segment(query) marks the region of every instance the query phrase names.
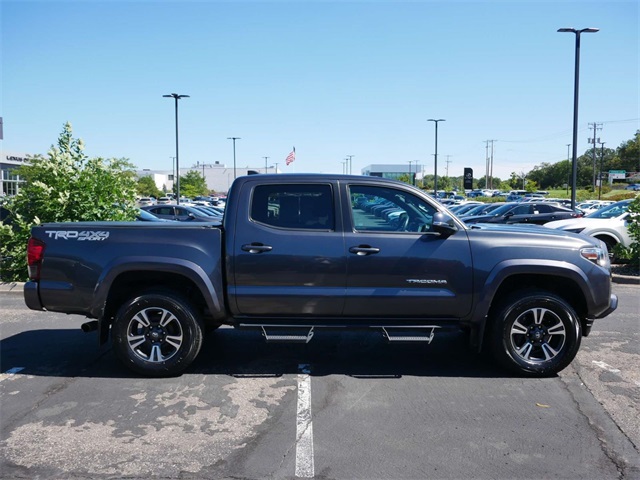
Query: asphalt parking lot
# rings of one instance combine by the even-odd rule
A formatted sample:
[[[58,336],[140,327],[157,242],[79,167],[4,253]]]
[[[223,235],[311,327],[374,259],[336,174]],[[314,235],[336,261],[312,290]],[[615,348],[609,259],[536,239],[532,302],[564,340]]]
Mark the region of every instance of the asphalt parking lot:
[[[585,339],[576,361],[558,376],[545,379],[514,378],[494,366],[490,361],[467,350],[460,334],[439,335],[431,346],[386,344],[377,334],[317,333],[310,344],[265,344],[258,334],[223,328],[208,337],[203,352],[186,374],[170,379],[138,378],[119,365],[109,347],[97,348],[95,335],[80,332],[81,317],[29,311],[18,294],[1,293],[0,386],[2,404],[1,469],[3,478],[437,478],[640,478],[640,376],[638,313],[640,305],[640,286],[615,284],[621,307],[608,318],[596,323],[591,336]]]

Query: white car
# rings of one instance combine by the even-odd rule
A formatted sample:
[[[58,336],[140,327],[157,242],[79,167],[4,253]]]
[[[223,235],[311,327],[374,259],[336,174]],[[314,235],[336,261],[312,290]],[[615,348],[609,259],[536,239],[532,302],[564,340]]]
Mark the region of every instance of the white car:
[[[139,207],[148,206],[154,205],[155,203],[151,197],[143,197],[138,199],[137,204]]]
[[[614,203],[606,207],[600,209],[584,217],[573,219],[554,221],[544,224],[545,227],[559,229],[569,232],[577,233],[594,237],[600,239],[606,244],[611,258],[613,247],[619,243],[628,248],[632,242],[631,238],[628,231],[628,218],[630,214],[627,210],[632,200],[628,199]]]

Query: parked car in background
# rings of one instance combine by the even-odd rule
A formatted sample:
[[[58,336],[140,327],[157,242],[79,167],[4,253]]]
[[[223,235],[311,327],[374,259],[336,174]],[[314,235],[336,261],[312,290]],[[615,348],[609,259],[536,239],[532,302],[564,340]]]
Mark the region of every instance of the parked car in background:
[[[142,208],[160,218],[169,220],[186,221],[208,222],[213,221],[219,221],[220,217],[207,214],[197,208],[185,205],[157,205],[144,207]]]
[[[172,199],[166,196],[162,197],[161,197],[157,200],[157,204],[160,205],[164,205],[173,203]]]
[[[154,205],[155,203],[152,198],[148,197],[142,197],[137,200],[137,205],[140,207]]]
[[[191,208],[194,208],[198,210],[203,212],[205,215],[209,215],[217,218],[220,219],[222,218],[224,212],[219,210],[212,206],[196,205],[195,205]]]
[[[453,205],[458,205],[463,204],[467,202],[467,199],[463,196],[459,195],[455,195],[447,198],[439,198],[439,200],[441,204],[450,206]]]
[[[461,214],[456,213],[456,215],[460,217],[463,216],[469,216],[486,215],[500,207],[505,204],[503,202],[496,202],[492,203],[476,205],[471,209]]]
[[[571,209],[556,204],[545,202],[536,203],[528,202],[521,203],[508,203],[484,215],[469,216],[461,218],[465,223],[470,224],[476,223],[531,224],[541,225],[554,220],[559,220],[579,217],[583,215]]]
[[[629,204],[633,201],[630,199],[620,201],[596,211],[584,217],[575,219],[550,222],[544,225],[547,227],[590,236],[600,239],[606,244],[609,251],[609,256],[613,258],[612,248],[619,243],[628,248],[632,241],[628,231],[628,218],[630,214],[628,211]]]
[[[576,205],[576,209],[582,212],[585,216],[594,212],[606,206],[610,205],[614,203],[613,201],[589,200]]]
[[[462,204],[451,206],[450,211],[454,213],[459,217],[463,215],[467,212],[479,206],[483,206],[484,204],[480,202],[474,201],[469,201]]]
[[[138,221],[162,222],[164,222],[170,221],[171,220],[163,219],[162,219],[154,215],[148,211],[141,208],[139,208],[137,212],[136,219]]]
[[[626,186],[625,189],[627,190],[640,191],[640,184],[633,184]]]

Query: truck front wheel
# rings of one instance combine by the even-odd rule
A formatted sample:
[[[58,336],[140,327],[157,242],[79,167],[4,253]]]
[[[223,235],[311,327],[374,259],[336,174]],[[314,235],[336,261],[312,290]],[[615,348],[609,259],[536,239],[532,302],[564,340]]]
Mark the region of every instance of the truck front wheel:
[[[551,376],[568,366],[575,357],[581,343],[581,325],[573,308],[559,296],[543,291],[529,291],[513,294],[500,305],[492,319],[489,341],[493,355],[500,364],[517,373],[535,376]]]
[[[201,348],[203,336],[203,328],[196,312],[185,299],[175,293],[158,291],[144,293],[129,300],[119,309],[112,327],[112,341],[115,354],[128,367],[138,373],[154,377],[174,376],[185,370],[193,361]]]

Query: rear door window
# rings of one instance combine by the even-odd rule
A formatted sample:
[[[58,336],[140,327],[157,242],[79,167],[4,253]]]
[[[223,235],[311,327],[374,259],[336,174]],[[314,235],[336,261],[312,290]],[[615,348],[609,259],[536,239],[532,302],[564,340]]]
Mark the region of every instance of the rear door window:
[[[251,209],[251,220],[271,227],[291,229],[326,230],[335,230],[335,224],[333,198],[331,186],[327,184],[280,184],[276,185],[260,185],[255,188],[252,196]]]

